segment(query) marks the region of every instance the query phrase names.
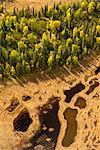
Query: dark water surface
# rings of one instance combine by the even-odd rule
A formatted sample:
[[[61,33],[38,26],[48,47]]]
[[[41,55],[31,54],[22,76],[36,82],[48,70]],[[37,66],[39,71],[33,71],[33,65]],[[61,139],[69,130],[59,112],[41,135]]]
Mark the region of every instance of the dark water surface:
[[[85,89],[85,86],[81,83],[79,83],[77,84],[69,90],[64,90],[64,93],[66,96],[65,102],[69,103],[74,95],[80,92]]]
[[[13,122],[14,130],[20,131],[24,132],[28,130],[29,125],[32,123],[32,119],[31,119],[27,110],[28,109],[25,109],[21,111],[21,112],[17,117],[17,119],[16,117],[14,121]]]
[[[72,109],[68,107],[65,111],[64,114],[64,119],[68,120],[67,121],[67,126],[66,130],[62,143],[63,146],[66,147],[70,146],[74,141],[74,139],[77,133],[77,124],[76,117],[78,112],[77,109]]]
[[[98,75],[96,74],[100,73],[100,65],[95,71],[95,75]]]
[[[95,82],[95,83],[91,85],[89,89],[86,93],[88,95],[92,92],[93,92],[95,88],[99,86],[99,82]]]
[[[78,97],[75,103],[74,102],[74,106],[76,106],[80,108],[81,109],[86,107],[86,100],[82,97]]]
[[[60,98],[58,97],[52,97],[47,104],[43,105],[43,107],[39,107],[38,110],[39,108],[39,118],[41,125],[40,129],[36,132],[35,136],[32,137],[30,141],[32,143],[32,147],[27,148],[25,149],[24,147],[24,150],[33,150],[37,149],[37,150],[39,149],[35,147],[40,145],[44,147],[44,149],[42,150],[55,150],[55,146],[56,146],[57,139],[60,129],[60,123],[58,119],[58,117],[59,103],[58,105]]]

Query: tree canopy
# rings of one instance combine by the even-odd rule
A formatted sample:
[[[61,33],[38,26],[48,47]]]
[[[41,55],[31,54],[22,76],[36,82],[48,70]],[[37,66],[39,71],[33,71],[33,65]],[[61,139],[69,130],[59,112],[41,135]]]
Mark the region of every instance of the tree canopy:
[[[26,74],[27,73],[31,73],[34,69],[38,69],[43,70],[50,68],[51,69],[58,65],[62,65],[64,64],[68,66],[77,65],[80,59],[81,59],[93,51],[100,50],[100,9],[100,5],[99,1],[95,0],[83,0],[80,2],[75,2],[71,4],[64,3],[55,4],[51,7],[49,9],[47,4],[37,12],[33,9],[28,7],[27,9],[18,10],[15,8],[11,11],[5,10],[1,2],[0,7],[0,72],[3,76],[7,77],[12,76],[14,77]]]

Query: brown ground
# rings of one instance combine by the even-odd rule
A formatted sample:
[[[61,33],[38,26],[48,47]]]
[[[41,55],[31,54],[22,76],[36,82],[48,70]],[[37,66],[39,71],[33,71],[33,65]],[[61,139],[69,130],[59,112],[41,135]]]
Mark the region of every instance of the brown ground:
[[[55,3],[63,2],[61,3],[67,2],[71,2],[75,0],[15,0],[14,3],[7,3],[3,5],[7,6],[7,8],[12,8],[14,5],[16,8],[20,8],[18,9],[25,7],[30,6],[30,8],[35,7],[37,9],[38,9],[45,5],[46,4],[48,4],[50,6],[54,4]]]
[[[100,150],[100,85],[90,94],[86,96],[86,92],[89,88],[89,82],[93,79],[97,78],[97,82],[99,82],[100,83],[100,72],[97,76],[94,73],[96,66],[100,66],[100,56],[95,60],[91,62],[93,63],[89,65],[91,66],[87,68],[82,67],[83,73],[79,73],[79,70],[77,73],[73,73],[69,72],[66,68],[62,69],[54,74],[49,75],[44,75],[44,73],[38,74],[34,73],[28,80],[27,84],[24,84],[24,86],[20,85],[17,81],[13,81],[17,84],[12,84],[14,83],[10,82],[5,86],[1,81],[0,84],[0,150],[21,150],[21,147],[24,147],[29,145],[28,140],[28,138],[32,136],[36,131],[39,127],[39,122],[37,106],[43,106],[41,105],[45,104],[52,95],[61,97],[61,101],[59,103],[60,108],[58,114],[61,125],[61,127],[57,142],[56,149],[57,150]],[[67,122],[64,118],[63,112],[69,107],[73,109],[76,109],[78,112],[76,119],[77,123],[77,134],[75,138],[74,137],[74,142],[68,147],[67,148],[62,146],[62,141],[64,137],[67,126]],[[24,108],[27,108],[31,118],[33,119],[33,123],[28,128],[27,132],[22,132],[14,131],[13,122],[13,121],[19,114]],[[55,2],[59,2],[60,0],[50,1],[52,0],[33,0],[35,1],[29,0],[16,0],[13,5],[12,3],[6,6],[10,8],[14,6],[20,8],[28,6],[28,5],[32,7],[34,6],[38,8],[48,2],[49,6]],[[71,102],[69,103],[64,102],[65,98],[63,91],[72,87],[77,83],[81,82],[80,81],[86,86],[85,90],[77,94],[73,97]],[[20,104],[16,107],[14,111],[10,112],[7,109],[10,105],[13,97],[15,97],[19,100]],[[82,109],[74,105],[78,97],[83,97],[86,101],[86,107]],[[27,101],[22,101],[22,96],[24,95],[30,95],[31,99]],[[61,0],[64,2],[70,0]]]
[[[45,104],[52,95],[61,97],[61,99],[59,103],[60,108],[58,114],[61,125],[60,133],[59,134],[56,149],[57,150],[100,150],[100,85],[91,93],[88,95],[86,95],[86,91],[90,88],[89,82],[93,79],[97,78],[97,82],[99,82],[100,84],[100,73],[97,75],[94,74],[96,66],[100,66],[100,56],[98,56],[97,60],[93,61],[92,62],[92,63],[88,69],[83,67],[82,66],[83,73],[76,72],[78,73],[73,73],[69,72],[69,74],[65,67],[65,71],[59,71],[55,75],[48,76],[44,76],[43,71],[41,75],[37,76],[37,78],[33,76],[29,81],[28,77],[28,82],[23,86],[16,82],[16,85],[10,82],[5,86],[0,81],[0,150],[21,150],[21,147],[28,146],[28,138],[32,136],[36,131],[39,127],[39,122],[37,106],[43,106],[41,105]],[[77,123],[77,135],[76,135],[73,143],[68,147],[67,148],[62,146],[62,141],[65,134],[66,129],[67,125],[67,121],[64,119],[64,115],[63,114],[66,108],[68,108],[69,107],[78,111],[76,119]],[[24,108],[26,108],[29,112],[30,116],[33,120],[33,122],[29,127],[27,132],[22,132],[14,131],[13,122],[13,121]],[[86,87],[84,90],[77,94],[73,97],[71,102],[69,103],[64,102],[65,98],[65,94],[64,96],[63,90],[66,90],[80,82],[81,81]],[[10,112],[6,109],[10,106],[11,100],[14,96],[15,97],[19,100],[20,104],[16,107],[14,111]],[[86,101],[86,107],[82,109],[74,105],[76,101],[77,97],[83,97]],[[26,94],[31,96],[31,99],[27,101],[22,101],[22,96]]]

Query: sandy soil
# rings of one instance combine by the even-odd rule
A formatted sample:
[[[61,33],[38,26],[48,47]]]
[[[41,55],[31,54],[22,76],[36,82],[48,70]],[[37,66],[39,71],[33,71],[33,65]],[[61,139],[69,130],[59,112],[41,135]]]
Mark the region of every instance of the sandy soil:
[[[56,149],[57,150],[100,150],[100,85],[91,93],[87,96],[86,91],[90,88],[89,81],[96,78],[100,84],[100,73],[97,75],[95,75],[95,68],[100,65],[100,56],[95,60],[93,60],[89,67],[85,69],[82,65],[81,68],[83,72],[76,72],[72,73],[65,67],[56,73],[57,74],[45,75],[42,71],[41,75],[34,73],[31,77],[27,79],[27,83],[23,84],[23,86],[14,80],[15,84],[9,81],[5,86],[0,80],[0,150],[20,150],[24,147],[31,145],[28,141],[29,137],[35,134],[38,129],[40,124],[38,114],[38,106],[43,106],[47,102],[49,98],[53,96],[57,96],[61,97],[59,104],[60,108],[58,114],[59,119],[61,124],[61,127],[57,142]],[[68,147],[62,147],[62,141],[64,137],[67,126],[67,120],[65,120],[63,114],[68,107],[75,109],[79,112],[76,117],[77,125],[77,134],[74,139],[74,142]],[[25,107],[27,109],[33,121],[26,132],[22,132],[14,131],[13,121],[20,113]],[[28,6],[28,5],[32,7],[35,6],[37,9],[47,3],[51,5],[55,2],[59,2],[60,0],[52,0],[54,1],[48,0],[16,0],[14,3],[6,4],[7,8],[10,8],[14,6],[20,9],[20,8]],[[63,90],[69,89],[81,81],[86,87],[84,90],[77,94],[73,97],[70,103],[65,103],[65,96]],[[15,97],[19,100],[19,104],[13,112],[9,112],[7,109],[10,105],[13,97]],[[84,98],[86,101],[86,107],[82,109],[74,105],[76,101],[79,96]],[[31,99],[27,101],[23,101],[22,98],[23,95],[30,95]],[[64,2],[68,2],[73,0],[62,0]]]
[[[12,3],[6,3],[4,4],[6,7],[11,9],[11,7],[12,9],[14,5],[16,8],[22,9],[21,8],[29,6],[30,8],[35,7],[37,9],[38,9],[45,5],[46,4],[48,4],[50,6],[54,4],[55,3],[63,2],[61,3],[67,2],[71,2],[74,0],[16,0]]]
[[[49,98],[53,96],[57,96],[61,97],[61,99],[59,103],[60,108],[58,114],[59,119],[61,124],[61,127],[57,142],[56,150],[91,150],[100,150],[100,85],[92,92],[88,95],[86,93],[90,86],[88,82],[95,78],[97,79],[96,81],[100,83],[100,73],[97,74],[99,75],[95,75],[95,70],[96,66],[100,66],[100,57],[98,56],[97,60],[91,62],[89,69],[82,67],[83,72],[81,72],[73,73],[68,71],[67,68],[64,68],[65,72],[59,71],[57,72],[59,72],[55,77],[52,73],[52,76],[45,76],[42,71],[41,78],[37,76],[37,78],[34,78],[35,74],[30,78],[28,78],[28,80],[26,84],[21,85],[16,81],[15,80],[16,85],[9,81],[6,85],[0,83],[0,150],[21,150],[22,147],[26,147],[29,145],[28,140],[28,138],[35,134],[40,125],[38,115],[38,109],[37,111],[38,106],[42,106],[47,102]],[[63,114],[65,110],[68,106],[69,107],[73,109],[77,109],[78,113],[76,118],[77,124],[77,135],[76,135],[73,143],[68,147],[64,147],[62,146],[62,142],[66,129],[67,125],[67,121],[64,119],[64,115]],[[22,132],[14,131],[13,121],[25,107],[28,111],[33,121],[26,132]],[[63,90],[65,90],[69,89],[81,81],[84,84],[86,88],[82,91],[74,96],[71,101],[70,103],[66,103],[65,100],[65,96],[63,92]],[[16,97],[19,101],[20,104],[16,107],[14,111],[10,112],[9,113],[7,109],[10,105],[12,97]],[[74,104],[79,96],[84,98],[86,101],[86,107],[82,109],[76,106],[74,106]],[[22,98],[23,95],[30,95],[31,99],[27,101],[23,101]]]

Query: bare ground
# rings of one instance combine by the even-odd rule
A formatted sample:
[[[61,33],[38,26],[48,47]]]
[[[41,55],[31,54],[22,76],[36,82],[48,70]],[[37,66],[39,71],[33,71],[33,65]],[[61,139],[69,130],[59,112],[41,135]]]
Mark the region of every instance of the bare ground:
[[[30,145],[28,141],[29,137],[30,137],[35,134],[35,133],[38,129],[40,124],[39,121],[38,111],[37,107],[42,106],[47,102],[50,97],[55,96],[61,97],[61,99],[59,103],[60,108],[58,114],[61,126],[60,131],[57,142],[56,149],[57,150],[92,150],[100,150],[100,94],[100,73],[97,74],[99,75],[95,75],[95,70],[97,66],[100,66],[100,56],[98,56],[98,58],[90,63],[88,68],[85,68],[81,66],[83,71],[84,72],[78,72],[74,73],[71,72],[65,67],[63,72],[63,70],[58,71],[55,76],[52,72],[52,75],[46,75],[42,72],[41,77],[40,75],[36,77],[36,73],[29,78],[27,78],[27,83],[23,84],[23,86],[16,81],[15,82],[16,84],[11,83],[13,82],[8,82],[6,86],[0,82],[0,150],[21,150],[22,147],[26,147]],[[76,109],[78,112],[76,117],[77,125],[77,133],[74,139],[74,142],[68,147],[63,147],[62,145],[62,141],[64,137],[67,126],[67,120],[64,119],[64,115],[63,114],[68,106],[72,109]],[[33,121],[26,132],[14,131],[13,121],[20,113],[25,107],[28,111]],[[74,86],[75,85],[81,81],[85,86],[85,89],[77,94],[73,97],[70,103],[66,103],[65,100],[65,96],[63,92],[63,90],[67,90]],[[19,101],[20,104],[13,110],[15,111],[10,112],[6,109],[10,106],[11,102],[11,98],[16,97]],[[79,96],[85,99],[86,101],[86,107],[82,109],[74,105],[76,101]],[[89,88],[90,87],[89,82],[95,79],[99,84],[99,86],[94,89],[88,96],[86,92]],[[27,101],[23,101],[22,98],[23,95],[27,95],[31,96],[31,99]]]
[[[61,3],[69,2],[67,3],[72,2],[76,0],[16,0],[12,3],[8,2],[9,3],[4,3],[4,4],[7,8],[7,9],[11,8],[10,9],[14,7],[18,8],[19,9],[23,8],[24,6],[24,8],[28,6],[31,8],[33,7],[37,9],[37,10],[42,7],[46,4],[49,4],[47,5],[51,6],[55,3],[63,2]]]
[[[28,141],[29,137],[33,136],[40,126],[38,112],[38,107],[41,106],[47,102],[49,98],[53,96],[57,96],[61,97],[59,104],[60,108],[58,114],[61,126],[60,131],[57,142],[56,149],[57,150],[100,150],[100,96],[100,73],[97,75],[94,73],[97,66],[100,66],[100,55],[95,61],[95,59],[90,63],[88,67],[80,66],[83,72],[79,72],[78,68],[76,72],[71,72],[65,67],[59,70],[54,74],[53,71],[50,75],[42,73],[40,74],[35,73],[29,77],[27,79],[26,83],[23,84],[23,86],[14,80],[15,84],[8,82],[6,86],[0,81],[0,150],[20,150],[24,147],[28,147],[30,144]],[[76,117],[77,125],[77,133],[72,144],[68,147],[62,147],[62,141],[64,137],[68,122],[64,118],[64,112],[69,106],[71,109],[75,109],[79,112]],[[26,132],[22,132],[14,131],[13,121],[20,113],[25,107],[27,109],[33,121]],[[17,0],[12,4],[6,4],[8,9],[14,6],[20,9],[20,8],[28,6],[28,5],[32,7],[35,6],[37,9],[47,3],[51,5],[55,2],[59,2],[59,0],[52,1],[48,0],[38,0],[34,1],[28,0],[30,1],[24,0]],[[65,96],[63,90],[69,89],[81,81],[84,84],[86,88],[82,91],[73,97],[70,103],[65,103]],[[99,86],[92,91],[88,96],[86,93],[90,86],[89,83],[90,81],[96,79],[94,78],[98,79],[96,80],[99,84]],[[16,97],[19,101],[20,104],[16,107],[14,111],[10,112],[7,109],[10,105],[13,97]],[[79,96],[86,100],[86,107],[82,109],[74,105],[76,101]],[[23,101],[22,98],[23,95],[30,95],[31,99],[27,101]],[[69,0],[63,0],[63,2],[69,2]],[[72,134],[69,135],[72,136]]]

